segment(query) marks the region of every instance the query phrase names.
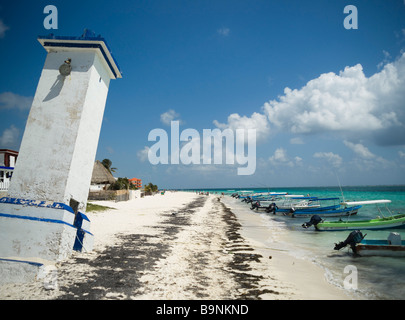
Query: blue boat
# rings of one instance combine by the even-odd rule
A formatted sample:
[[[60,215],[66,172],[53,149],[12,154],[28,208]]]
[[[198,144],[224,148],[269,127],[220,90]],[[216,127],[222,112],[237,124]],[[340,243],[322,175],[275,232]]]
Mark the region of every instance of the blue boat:
[[[333,207],[329,209],[326,209],[329,207],[320,208],[313,210],[301,210],[294,212],[289,213],[290,216],[295,218],[304,217],[310,217],[314,215],[319,215],[322,217],[333,217],[348,216],[357,214],[358,210],[362,207],[360,204],[359,206],[345,207]]]
[[[363,206],[359,205],[351,206],[343,205],[343,207],[341,203],[335,204],[328,206],[322,206],[320,201],[340,201],[340,198],[318,198],[313,202],[317,202],[320,204],[319,207],[309,208],[304,208],[296,210],[290,210],[289,216],[294,217],[310,217],[315,214],[319,215],[323,217],[333,217],[348,216],[352,215],[357,214],[358,210]]]
[[[340,198],[335,197],[331,198],[325,198],[298,196],[291,196],[287,198],[287,202],[282,202],[281,204],[275,203],[265,204],[259,201],[252,201],[251,210],[262,211],[275,214],[293,217],[310,217],[316,214],[325,217],[336,217],[352,215],[356,214],[361,207],[360,205],[356,206],[342,206],[340,203],[331,205],[322,205],[322,201],[340,201]]]

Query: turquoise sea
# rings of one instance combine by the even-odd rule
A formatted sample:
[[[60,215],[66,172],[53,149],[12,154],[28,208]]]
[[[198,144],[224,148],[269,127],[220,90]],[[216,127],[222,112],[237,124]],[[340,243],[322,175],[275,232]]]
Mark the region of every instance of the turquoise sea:
[[[405,299],[405,258],[381,257],[354,257],[349,247],[342,249],[338,251],[334,250],[334,244],[346,239],[351,231],[326,231],[322,232],[316,231],[312,228],[305,229],[300,226],[310,218],[294,218],[263,213],[258,213],[250,210],[250,206],[235,199],[232,203],[234,210],[246,210],[254,214],[261,214],[263,223],[269,232],[269,241],[273,240],[282,244],[289,253],[298,257],[310,260],[319,265],[324,271],[329,282],[345,290],[355,298],[366,299]],[[342,199],[342,194],[346,201],[356,201],[386,199],[393,201],[387,205],[393,214],[405,213],[405,186],[346,186],[341,189],[337,187],[268,188],[212,189],[186,190],[190,191],[206,191],[214,193],[229,195],[237,191],[248,190],[255,192],[286,192],[293,194],[308,195],[322,197],[338,197]],[[398,232],[405,241],[405,228],[402,229],[371,230],[360,230],[366,235],[365,239],[386,239],[390,232]],[[350,219],[371,219],[381,215],[374,205],[364,205],[355,216],[351,216]],[[357,271],[356,283],[353,279],[354,275],[353,270]],[[324,220],[337,220],[340,218],[328,218]],[[381,212],[386,216],[386,211]]]

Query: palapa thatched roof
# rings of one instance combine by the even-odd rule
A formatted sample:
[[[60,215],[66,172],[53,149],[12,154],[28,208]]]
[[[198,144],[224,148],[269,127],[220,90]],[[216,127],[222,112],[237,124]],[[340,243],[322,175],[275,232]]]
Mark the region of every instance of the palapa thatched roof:
[[[91,184],[111,184],[115,182],[115,179],[111,173],[104,167],[100,161],[96,160],[94,166],[92,175]]]

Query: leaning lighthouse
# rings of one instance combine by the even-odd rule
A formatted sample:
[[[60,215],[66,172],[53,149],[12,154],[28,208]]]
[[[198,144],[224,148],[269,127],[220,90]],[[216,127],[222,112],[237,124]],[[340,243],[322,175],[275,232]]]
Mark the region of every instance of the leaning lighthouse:
[[[57,261],[66,258],[74,248],[80,250],[84,246],[87,250],[91,250],[93,236],[90,231],[90,223],[85,214],[88,194],[110,81],[122,77],[121,72],[105,40],[86,31],[81,37],[42,36],[38,38],[39,43],[46,49],[47,55],[27,121],[17,161],[7,197],[0,198],[0,261],[11,263],[15,261],[22,262],[35,258],[51,261]]]

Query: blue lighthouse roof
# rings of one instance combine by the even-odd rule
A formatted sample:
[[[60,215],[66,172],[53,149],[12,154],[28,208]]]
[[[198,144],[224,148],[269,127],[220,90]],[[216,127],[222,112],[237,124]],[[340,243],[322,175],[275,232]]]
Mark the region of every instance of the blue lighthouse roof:
[[[87,29],[86,28],[81,36],[56,36],[52,34],[45,36],[38,36],[38,40],[41,44],[49,53],[52,49],[61,48],[94,48],[99,49],[101,53],[109,67],[114,79],[118,78],[122,78],[122,73],[117,63],[112,54],[112,52],[108,46],[106,40],[99,35],[97,37],[94,32]]]

